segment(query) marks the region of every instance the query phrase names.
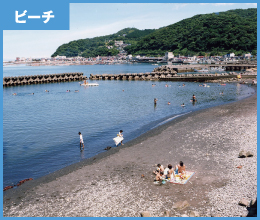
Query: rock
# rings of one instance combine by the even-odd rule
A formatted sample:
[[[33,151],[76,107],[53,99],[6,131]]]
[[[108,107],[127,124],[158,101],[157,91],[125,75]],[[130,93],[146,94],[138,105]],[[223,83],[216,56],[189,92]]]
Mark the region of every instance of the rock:
[[[185,200],[186,201],[181,201],[174,204],[173,207],[175,209],[183,209],[189,206],[190,204]]]
[[[249,157],[253,157],[253,153],[249,151],[247,153],[246,151],[246,156]]]
[[[243,149],[241,152],[240,150],[239,157],[240,158],[245,158],[246,157],[246,153]]]
[[[249,206],[248,210],[249,211],[247,217],[257,217],[257,199],[252,199],[250,203],[250,208]]]
[[[164,213],[163,217],[170,217],[170,213],[167,209]]]
[[[141,217],[151,217],[151,216],[150,212],[146,211],[142,211],[144,212],[141,212]]]
[[[221,215],[219,214],[214,214],[216,215],[211,215],[211,217],[221,217]]]
[[[111,148],[111,146],[109,146],[104,149],[105,150],[110,150]]]
[[[250,203],[251,208],[252,206],[256,206],[257,201],[256,197],[255,199],[252,199]]]
[[[240,200],[238,204],[242,206],[247,206],[245,207],[249,206],[249,202],[245,199],[244,198]]]
[[[200,217],[199,212],[195,211],[191,211],[190,213],[190,217]]]

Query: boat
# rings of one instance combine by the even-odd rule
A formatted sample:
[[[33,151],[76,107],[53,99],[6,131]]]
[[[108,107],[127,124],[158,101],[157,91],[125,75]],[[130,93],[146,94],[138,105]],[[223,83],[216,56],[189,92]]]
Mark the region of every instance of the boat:
[[[79,85],[82,86],[99,86],[99,84],[97,83],[90,83],[85,80],[84,79],[84,83]]]
[[[208,69],[202,69],[200,70],[194,69],[194,72],[208,72]]]

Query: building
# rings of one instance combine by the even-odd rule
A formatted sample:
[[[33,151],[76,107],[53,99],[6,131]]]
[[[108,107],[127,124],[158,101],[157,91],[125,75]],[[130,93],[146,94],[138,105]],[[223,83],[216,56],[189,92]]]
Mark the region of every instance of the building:
[[[119,46],[123,45],[123,41],[115,41],[115,46]]]
[[[175,58],[174,57],[174,56],[173,52],[166,52],[165,55],[165,59],[168,60]]]

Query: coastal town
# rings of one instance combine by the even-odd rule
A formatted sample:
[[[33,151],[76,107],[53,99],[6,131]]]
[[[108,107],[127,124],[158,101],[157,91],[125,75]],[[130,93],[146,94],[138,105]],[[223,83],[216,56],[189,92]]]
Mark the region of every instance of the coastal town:
[[[166,52],[164,57],[149,57],[137,55],[138,56],[127,55],[125,51],[124,51],[115,56],[102,56],[92,57],[86,58],[81,56],[71,57],[61,56],[57,56],[49,58],[34,58],[16,57],[15,61],[4,61],[2,66],[24,64],[30,66],[51,66],[74,65],[88,65],[103,64],[105,65],[133,63],[149,63],[154,65],[165,64],[230,64],[253,63],[257,64],[257,55],[251,55],[251,53],[244,54],[241,56],[236,56],[235,53],[229,53],[223,56],[187,56],[180,55],[174,56],[173,52]]]

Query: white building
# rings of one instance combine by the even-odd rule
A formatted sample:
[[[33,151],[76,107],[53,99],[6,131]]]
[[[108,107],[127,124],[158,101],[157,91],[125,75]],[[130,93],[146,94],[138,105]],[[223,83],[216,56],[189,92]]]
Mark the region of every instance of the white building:
[[[174,56],[173,52],[166,52],[165,55],[165,59],[167,60],[175,58],[174,57]]]

